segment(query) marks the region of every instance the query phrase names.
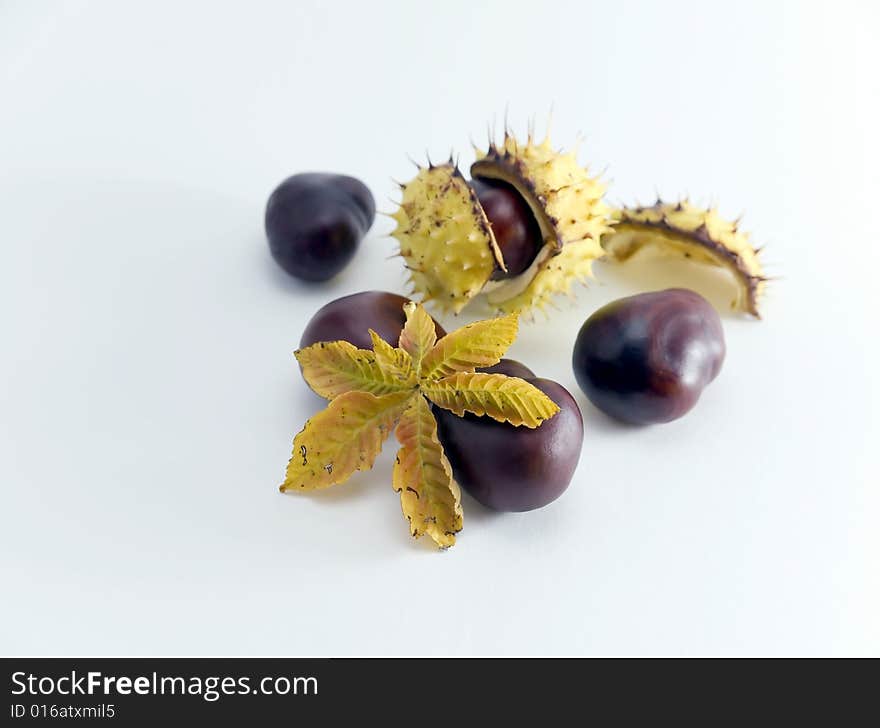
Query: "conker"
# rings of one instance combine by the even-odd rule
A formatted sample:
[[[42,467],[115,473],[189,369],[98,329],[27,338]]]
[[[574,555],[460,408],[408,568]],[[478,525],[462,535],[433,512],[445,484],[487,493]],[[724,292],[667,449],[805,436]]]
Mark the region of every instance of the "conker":
[[[527,202],[512,185],[500,181],[481,179],[473,179],[470,183],[492,227],[493,233],[502,255],[507,271],[497,268],[492,276],[493,280],[512,278],[524,272],[531,264],[537,255],[542,244],[542,235],[536,219]]]
[[[535,373],[525,365],[515,360],[509,359],[501,359],[498,364],[490,367],[479,368],[475,371],[486,373],[496,373],[528,380],[536,377]]]
[[[590,316],[580,329],[573,351],[573,369],[579,386],[594,405],[608,415],[628,423],[645,424],[668,422],[683,416],[696,404],[704,387],[718,375],[725,356],[725,345],[721,321],[715,309],[700,295],[690,290],[671,289],[622,298],[603,307]]]
[[[438,425],[438,435],[453,469],[453,474],[458,483],[483,505],[499,511],[526,511],[543,507],[558,498],[568,487],[578,462],[583,440],[583,423],[578,404],[566,389],[552,380],[529,377],[525,379],[546,394],[561,408],[558,413],[534,429],[499,422],[487,417],[478,417],[468,413],[461,417],[437,407],[433,409]]]
[[[361,349],[372,349],[372,342],[368,329],[373,329],[383,339],[394,346],[398,345],[399,336],[406,320],[403,306],[410,300],[397,294],[379,291],[367,291],[339,298],[325,305],[316,312],[307,325],[301,337],[300,348],[304,348],[320,341],[331,341],[344,340]],[[438,339],[446,335],[443,329],[435,320],[435,325]]]
[[[302,173],[287,178],[274,191],[268,200],[265,216],[265,227],[272,256],[288,274],[307,281],[325,281],[340,272],[352,258],[358,245],[372,224],[375,216],[375,202],[368,188],[354,177],[325,173]]]

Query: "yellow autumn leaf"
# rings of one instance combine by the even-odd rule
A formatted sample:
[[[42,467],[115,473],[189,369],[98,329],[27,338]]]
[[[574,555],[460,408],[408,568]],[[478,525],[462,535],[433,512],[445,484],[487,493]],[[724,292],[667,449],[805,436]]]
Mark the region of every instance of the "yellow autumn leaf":
[[[416,303],[405,304],[406,322],[395,348],[370,329],[372,350],[361,350],[344,341],[319,343],[295,352],[305,379],[316,392],[331,400],[326,409],[312,417],[294,439],[292,456],[281,489],[284,493],[322,489],[347,480],[355,471],[371,469],[389,433],[395,429],[401,446],[391,475],[412,535],[417,538],[427,534],[441,549],[452,546],[462,525],[461,493],[439,439],[431,402],[462,416],[468,413],[534,429],[559,411],[559,407],[541,391],[523,380],[498,374],[476,373],[475,368],[496,365],[515,338],[519,322],[515,314],[469,325],[437,341],[434,320]]]
[[[347,480],[355,471],[370,469],[381,450],[382,445],[414,394],[409,390],[377,396],[366,392],[349,392],[341,394],[331,401],[326,408],[307,421],[302,431],[296,435],[284,482],[281,486],[281,491],[321,489]]]
[[[412,386],[408,379],[402,379],[393,372],[385,370],[377,361],[373,351],[359,349],[346,341],[320,342],[295,352],[295,356],[301,367],[303,377],[315,392],[326,399],[331,399],[347,392],[358,391],[381,395],[403,390]]]
[[[392,477],[393,488],[399,493],[402,510],[409,522],[411,534],[415,539],[427,533],[440,548],[447,548],[455,544],[455,534],[461,530],[463,522],[459,485],[453,479],[451,466],[444,453],[437,434],[437,425],[427,401],[420,395],[413,398],[401,417],[395,433],[402,447],[397,454]]]
[[[436,381],[422,381],[421,390],[433,403],[460,416],[467,412],[480,416],[488,416],[498,421],[534,429],[558,412],[560,408],[545,394],[524,380],[499,374],[460,372]]]
[[[457,372],[475,371],[474,368],[495,366],[516,338],[518,330],[518,314],[511,314],[502,317],[474,322],[458,329],[441,338],[429,353],[423,358],[420,375],[423,379],[438,379]]]
[[[409,353],[413,361],[413,365],[416,372],[420,371],[422,359],[434,346],[437,340],[434,322],[422,306],[412,302],[407,302],[404,306],[406,321],[399,338],[399,347]]]
[[[369,333],[372,339],[373,351],[377,365],[386,373],[401,383],[401,386],[415,387],[417,382],[413,368],[413,362],[411,357],[405,350],[391,346],[373,330],[369,328]]]

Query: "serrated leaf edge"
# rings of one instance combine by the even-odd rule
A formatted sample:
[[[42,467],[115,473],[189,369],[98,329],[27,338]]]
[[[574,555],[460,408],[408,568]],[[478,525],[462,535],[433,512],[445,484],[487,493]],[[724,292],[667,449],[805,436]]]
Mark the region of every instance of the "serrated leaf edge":
[[[538,388],[522,379],[499,374],[460,372],[439,380],[421,383],[421,392],[434,404],[459,416],[468,412],[478,416],[487,416],[497,421],[534,429],[560,411],[559,406]]]

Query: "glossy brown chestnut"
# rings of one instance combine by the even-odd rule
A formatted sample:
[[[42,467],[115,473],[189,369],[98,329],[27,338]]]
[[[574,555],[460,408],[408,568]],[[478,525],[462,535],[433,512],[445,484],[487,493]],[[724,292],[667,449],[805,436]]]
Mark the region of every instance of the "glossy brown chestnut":
[[[534,429],[519,427],[470,414],[460,417],[446,410],[434,407],[439,437],[453,469],[454,476],[461,486],[486,507],[501,511],[527,511],[542,507],[557,499],[568,487],[578,462],[583,442],[583,422],[577,403],[566,389],[554,381],[538,378],[527,378],[529,382],[546,394],[561,407],[560,412]]]
[[[394,346],[398,345],[399,336],[406,320],[403,307],[409,299],[393,293],[378,291],[367,291],[343,297],[330,302],[318,310],[311,319],[303,332],[300,342],[300,349],[321,341],[331,341],[344,340],[359,348],[372,349],[372,342],[368,330],[373,329],[386,341]],[[435,321],[438,339],[446,334],[443,328]]]
[[[534,215],[524,199],[513,186],[500,181],[481,179],[472,179],[471,184],[490,223],[507,270],[497,269],[492,277],[493,281],[517,276],[526,270],[538,254],[542,241],[540,229]]]
[[[612,302],[590,316],[579,331],[573,351],[573,368],[579,386],[594,405],[608,415],[628,423],[645,424],[668,422],[684,415],[696,404],[704,387],[718,375],[725,356],[725,343],[721,321],[715,309],[700,294],[684,289],[669,290],[640,294]]]
[[[536,378],[535,373],[525,365],[515,360],[503,358],[499,363],[491,367],[478,368],[477,371],[487,373],[496,373],[528,380]]]
[[[349,176],[325,173],[301,173],[284,180],[273,192],[268,201],[265,214],[265,228],[272,256],[281,267],[291,275],[306,281],[325,281],[340,272],[353,257],[357,247],[371,226],[375,216],[375,203],[369,189],[357,179]]]

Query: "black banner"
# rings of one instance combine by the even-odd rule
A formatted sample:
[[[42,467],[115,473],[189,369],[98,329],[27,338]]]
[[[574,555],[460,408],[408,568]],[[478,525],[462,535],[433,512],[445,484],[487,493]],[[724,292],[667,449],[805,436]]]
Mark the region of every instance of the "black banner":
[[[541,724],[569,716],[615,725],[639,718],[698,718],[713,726],[718,718],[765,719],[775,717],[786,722],[808,707],[810,716],[839,719],[873,694],[876,662],[858,677],[848,677],[846,703],[835,702],[825,671],[806,661],[740,661],[737,666],[718,660],[708,669],[704,660],[652,661],[561,659],[453,659],[146,658],[4,658],[2,662],[7,700],[0,718],[0,725],[62,725],[84,721],[124,726],[163,725],[264,725],[308,719],[325,725],[330,720],[359,716],[387,724],[437,722],[455,724],[482,716],[498,721],[504,716],[538,715]]]

